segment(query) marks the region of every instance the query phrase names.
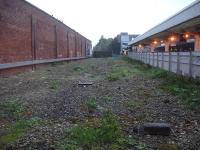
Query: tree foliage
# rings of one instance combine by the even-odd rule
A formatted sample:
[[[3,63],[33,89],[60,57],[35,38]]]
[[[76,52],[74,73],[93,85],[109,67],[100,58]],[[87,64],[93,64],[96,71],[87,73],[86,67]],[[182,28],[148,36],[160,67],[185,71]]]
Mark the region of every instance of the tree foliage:
[[[115,39],[109,38],[107,39],[102,36],[101,37],[99,41],[96,46],[95,46],[93,50],[96,51],[112,52],[112,53],[116,54],[120,54],[120,43],[118,41],[117,37],[113,38]]]
[[[112,41],[110,46],[110,50],[111,49],[113,54],[119,55],[120,53],[120,42],[119,44],[118,39],[116,36]]]
[[[93,50],[96,51],[110,51],[110,49],[109,49],[113,39],[111,38],[107,39],[102,36],[101,37],[99,41],[96,46],[95,46]]]

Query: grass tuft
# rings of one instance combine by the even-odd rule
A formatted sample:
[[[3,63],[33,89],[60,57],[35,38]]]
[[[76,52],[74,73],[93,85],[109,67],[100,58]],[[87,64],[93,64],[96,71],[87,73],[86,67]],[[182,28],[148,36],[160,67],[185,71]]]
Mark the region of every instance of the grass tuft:
[[[72,69],[75,71],[82,71],[84,69],[80,66],[76,66]]]
[[[17,117],[17,118],[21,116],[26,110],[24,106],[17,100],[13,100],[15,101],[10,101],[2,103],[0,103],[0,115],[3,116],[8,116]]]
[[[200,80],[194,79],[193,79],[172,73],[169,72],[158,68],[154,68],[139,61],[136,61],[131,59],[127,57],[123,57],[122,59],[127,62],[132,64],[134,68],[136,68],[140,74],[154,79],[159,78],[163,79],[163,81],[160,85],[160,88],[166,91],[170,92],[175,95],[179,96],[191,109],[199,110],[200,108]]]
[[[120,79],[120,78],[127,77],[132,74],[131,69],[130,69],[127,67],[117,67],[113,68],[111,72],[107,75],[107,80],[110,81],[116,81]]]
[[[33,117],[35,118],[32,118],[28,120],[20,120],[13,124],[9,126],[7,133],[7,134],[4,135],[0,137],[0,143],[7,144],[15,141],[22,136],[23,136],[28,129],[36,125],[39,125],[41,123],[41,119],[37,117]]]
[[[189,108],[197,110],[199,110],[200,106],[200,81],[185,77],[176,75],[175,74],[171,74],[169,75],[168,75],[164,82],[160,85],[161,88],[172,93],[173,94],[178,96],[188,104]]]
[[[105,102],[108,102],[113,101],[113,97],[111,96],[105,96],[104,95],[103,100],[105,100]]]
[[[133,101],[127,101],[129,102],[125,103],[125,106],[131,109],[134,109],[142,106],[143,104],[141,102]]]
[[[49,87],[51,89],[55,90],[59,89],[59,88],[61,84],[59,81],[55,80],[53,81],[51,81]]]
[[[86,103],[87,108],[89,112],[93,112],[96,108],[97,110],[97,106],[96,99],[97,98],[93,97],[89,99]]]
[[[110,113],[106,113],[103,117],[103,118],[99,120],[96,124],[91,126],[91,124],[89,125],[85,124],[83,125],[79,125],[71,129],[66,131],[66,135],[68,143],[66,144],[65,142],[65,146],[70,147],[71,149],[75,148],[80,149],[97,149],[101,148],[106,149],[114,149],[114,147],[118,149],[127,142],[125,138],[123,138],[120,128],[120,126],[117,121],[117,118]]]

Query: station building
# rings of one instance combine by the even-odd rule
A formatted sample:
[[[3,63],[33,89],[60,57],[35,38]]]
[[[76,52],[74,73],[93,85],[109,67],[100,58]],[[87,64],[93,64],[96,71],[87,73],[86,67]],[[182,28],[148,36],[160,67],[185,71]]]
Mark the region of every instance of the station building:
[[[191,4],[174,15],[158,25],[141,35],[137,37],[129,43],[129,45],[133,51],[142,52],[176,52],[195,51],[200,52],[200,0],[197,0]]]

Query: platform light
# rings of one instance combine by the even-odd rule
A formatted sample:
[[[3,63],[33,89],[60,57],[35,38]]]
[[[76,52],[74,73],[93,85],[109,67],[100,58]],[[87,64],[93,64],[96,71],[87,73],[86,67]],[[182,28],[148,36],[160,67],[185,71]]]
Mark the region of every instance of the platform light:
[[[187,32],[184,36],[185,38],[189,38],[190,36]]]
[[[171,36],[170,38],[170,42],[171,40],[172,42],[176,40],[175,36]]]
[[[162,40],[159,42],[164,43],[164,41]]]
[[[159,43],[156,41],[154,41],[153,44],[155,44],[155,45]]]
[[[142,48],[142,46],[143,45],[139,44],[139,48]]]

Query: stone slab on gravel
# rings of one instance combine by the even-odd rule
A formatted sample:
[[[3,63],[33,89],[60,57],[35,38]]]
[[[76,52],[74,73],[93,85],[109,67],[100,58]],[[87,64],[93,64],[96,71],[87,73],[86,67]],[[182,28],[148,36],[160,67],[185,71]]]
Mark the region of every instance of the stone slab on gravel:
[[[81,86],[89,86],[93,84],[93,82],[81,82],[79,81],[78,85]]]
[[[146,123],[142,125],[142,130],[143,134],[155,135],[168,136],[170,135],[171,129],[169,124],[165,123]]]

